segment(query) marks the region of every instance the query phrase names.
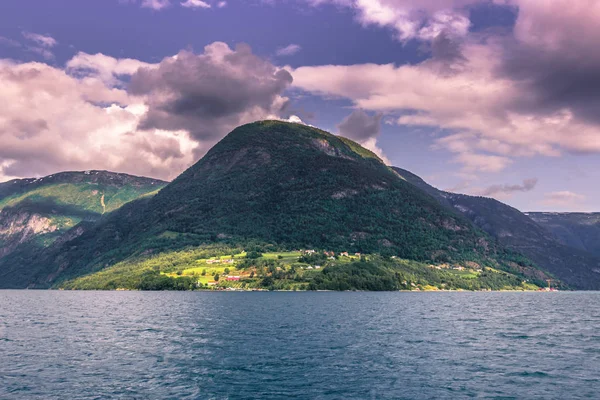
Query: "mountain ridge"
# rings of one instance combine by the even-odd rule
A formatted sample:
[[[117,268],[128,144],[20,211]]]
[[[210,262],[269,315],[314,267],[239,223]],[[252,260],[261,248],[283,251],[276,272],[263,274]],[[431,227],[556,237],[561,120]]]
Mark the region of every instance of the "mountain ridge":
[[[13,279],[20,279],[14,276],[15,265],[19,265],[18,260],[24,255],[37,253],[57,242],[61,243],[61,238],[72,238],[74,232],[69,230],[84,222],[91,222],[99,220],[103,214],[117,209],[131,200],[144,195],[148,195],[164,186],[166,182],[154,179],[106,171],[92,170],[90,171],[70,171],[53,174],[45,177],[18,179],[0,183],[0,265],[3,258],[6,265],[0,268],[0,275],[5,281],[5,285]],[[31,277],[37,273],[30,268],[22,268],[21,272],[24,277]]]
[[[521,212],[495,200],[443,192],[429,185],[418,176],[400,168],[386,166],[375,154],[352,141],[306,125],[271,121],[260,121],[238,127],[207,152],[205,156],[159,191],[134,197],[96,221],[83,218],[69,233],[32,256],[21,253],[7,261],[17,265],[34,265],[36,273],[20,283],[32,287],[50,287],[80,276],[93,274],[124,262],[134,265],[144,260],[209,244],[234,248],[279,249],[315,248],[340,252],[372,253],[439,265],[467,265],[477,269],[482,265],[541,282],[553,274],[575,287],[596,288],[600,283],[590,265],[596,263],[596,258],[557,243],[551,234]],[[569,270],[560,265],[561,259],[576,260],[577,268]],[[103,193],[94,206],[105,206]],[[6,268],[6,257],[0,263],[0,271]]]
[[[218,143],[200,160],[151,198],[128,203],[68,243],[66,247],[46,254],[40,262],[51,267],[45,277],[40,276],[36,285],[47,286],[72,277],[95,272],[127,259],[209,243],[260,243],[291,248],[313,248],[390,255],[418,261],[447,262],[480,262],[507,269],[516,268],[519,272],[534,270],[522,257],[505,251],[463,217],[440,206],[436,200],[402,179],[374,154],[352,141],[309,126],[275,121],[261,121],[238,127]]]
[[[394,168],[398,173],[405,176],[407,180],[428,193],[448,209],[452,209],[468,218],[476,225],[497,239],[501,244],[530,258],[541,267],[566,282],[577,287],[589,289],[600,289],[600,259],[593,254],[580,249],[568,246],[566,242],[561,242],[552,232],[524,213],[495,199],[447,192],[434,188],[419,177],[401,168]]]

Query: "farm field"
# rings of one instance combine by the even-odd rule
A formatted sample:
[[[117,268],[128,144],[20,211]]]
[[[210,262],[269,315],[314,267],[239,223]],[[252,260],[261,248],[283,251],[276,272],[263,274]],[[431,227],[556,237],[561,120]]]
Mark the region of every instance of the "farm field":
[[[195,290],[199,289],[210,290],[413,290],[424,291],[447,290],[538,290],[540,283],[530,282],[514,274],[491,267],[467,266],[444,264],[434,265],[393,257],[383,257],[377,254],[345,255],[324,251],[270,251],[262,253],[255,250],[247,252],[239,248],[206,246],[185,250],[158,254],[138,261],[134,260],[118,264],[100,272],[68,282],[62,287],[74,289],[96,289]]]

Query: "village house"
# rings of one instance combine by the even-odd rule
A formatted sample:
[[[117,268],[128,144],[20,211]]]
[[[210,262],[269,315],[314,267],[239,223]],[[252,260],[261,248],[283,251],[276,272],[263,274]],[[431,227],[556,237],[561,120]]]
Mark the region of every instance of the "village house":
[[[228,281],[238,281],[240,280],[240,276],[227,276],[226,279]]]
[[[349,257],[349,253],[347,252],[343,252],[341,253],[340,254],[340,255],[345,257]]]
[[[208,264],[212,264],[219,263],[220,260],[213,259],[210,259],[206,260],[207,265]]]
[[[314,254],[315,252],[315,250],[305,250],[305,252],[304,250],[305,254]]]

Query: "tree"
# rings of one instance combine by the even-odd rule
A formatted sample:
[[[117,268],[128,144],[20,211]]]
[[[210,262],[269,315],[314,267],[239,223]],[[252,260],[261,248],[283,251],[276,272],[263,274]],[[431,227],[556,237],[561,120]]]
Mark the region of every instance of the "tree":
[[[229,268],[225,268],[224,270],[224,274],[228,275],[230,273],[230,269]]]
[[[202,276],[205,276],[207,272],[206,269],[203,269],[201,273]]]
[[[264,277],[261,283],[261,286],[266,287],[271,287],[274,283],[274,281],[272,277],[271,276],[268,276]]]
[[[220,276],[218,273],[214,275],[214,280],[218,282],[220,278]]]
[[[247,259],[257,259],[263,256],[262,255],[260,252],[256,251],[251,251],[247,253],[246,256]]]

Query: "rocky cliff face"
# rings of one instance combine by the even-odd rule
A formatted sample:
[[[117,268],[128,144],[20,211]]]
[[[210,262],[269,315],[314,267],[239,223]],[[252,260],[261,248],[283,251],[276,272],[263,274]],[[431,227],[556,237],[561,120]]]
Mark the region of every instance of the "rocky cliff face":
[[[0,257],[4,257],[12,252],[20,245],[38,236],[55,233],[58,229],[57,225],[53,224],[50,218],[37,214],[26,211],[14,211],[10,208],[5,210],[0,210]]]
[[[97,221],[104,215],[135,199],[156,192],[167,184],[163,181],[104,171],[85,171],[83,172],[64,172],[41,178],[18,179],[0,184],[0,287],[12,287],[9,282],[14,278],[30,276],[36,271],[29,271],[28,260],[36,253],[53,245],[72,239],[82,232],[78,229],[71,229],[83,223]]]

